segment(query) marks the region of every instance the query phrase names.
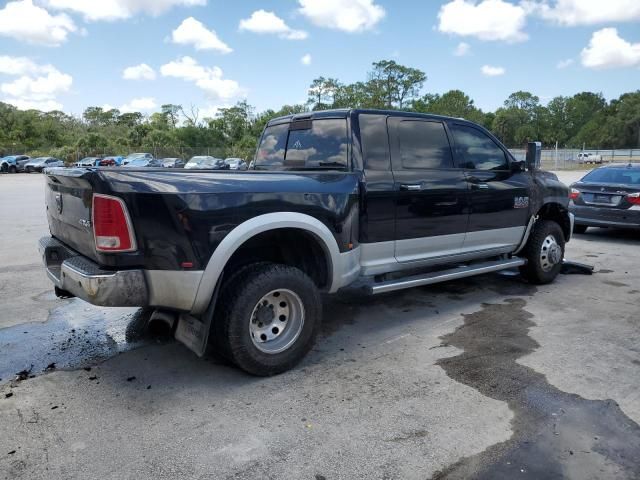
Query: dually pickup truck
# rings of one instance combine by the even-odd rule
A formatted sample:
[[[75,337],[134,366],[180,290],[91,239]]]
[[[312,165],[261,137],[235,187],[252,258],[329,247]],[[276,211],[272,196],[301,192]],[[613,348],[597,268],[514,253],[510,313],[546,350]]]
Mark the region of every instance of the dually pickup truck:
[[[228,171],[168,169],[59,168],[46,170],[46,206],[51,235],[40,240],[40,250],[49,275],[59,296],[75,296],[98,306],[145,306],[174,327],[175,337],[201,356],[210,343],[218,354],[253,375],[273,375],[291,368],[311,349],[322,317],[321,292],[334,293],[347,288],[377,294],[516,267],[530,283],[549,283],[558,275],[574,222],[568,210],[569,190],[553,174],[539,170],[540,144],[530,144],[526,162],[520,162],[486,129],[461,119],[393,111],[335,110],[288,116],[269,121],[249,171]]]

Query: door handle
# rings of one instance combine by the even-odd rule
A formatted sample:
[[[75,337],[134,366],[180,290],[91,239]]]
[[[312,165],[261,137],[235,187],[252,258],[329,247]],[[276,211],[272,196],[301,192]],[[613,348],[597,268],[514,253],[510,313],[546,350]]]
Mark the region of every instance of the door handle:
[[[422,188],[421,184],[401,184],[400,186],[400,190],[405,191],[418,191],[422,189]]]
[[[484,189],[482,190],[488,189],[490,188],[488,184],[484,183],[472,183],[472,188],[479,189]]]

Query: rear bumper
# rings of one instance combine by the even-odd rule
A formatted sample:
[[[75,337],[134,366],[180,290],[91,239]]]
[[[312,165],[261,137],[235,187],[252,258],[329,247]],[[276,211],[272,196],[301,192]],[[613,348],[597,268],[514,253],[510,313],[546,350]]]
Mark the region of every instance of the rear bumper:
[[[640,209],[628,209],[624,210],[609,208],[603,208],[591,206],[587,206],[571,205],[570,210],[575,216],[575,224],[596,227],[629,228],[636,229],[640,228]]]
[[[144,271],[139,269],[114,271],[103,270],[98,265],[75,252],[59,241],[51,237],[43,237],[39,243],[39,250],[46,268],[47,274],[56,287],[69,292],[75,296],[95,305],[104,306],[145,306],[149,304],[149,294]]]
[[[55,286],[94,305],[114,307],[141,307],[146,306],[159,307],[188,312],[192,310],[195,298],[202,277],[203,271],[148,270],[144,269],[108,270],[102,269],[99,265],[75,251],[53,237],[43,237],[39,243],[39,248],[48,276]]]

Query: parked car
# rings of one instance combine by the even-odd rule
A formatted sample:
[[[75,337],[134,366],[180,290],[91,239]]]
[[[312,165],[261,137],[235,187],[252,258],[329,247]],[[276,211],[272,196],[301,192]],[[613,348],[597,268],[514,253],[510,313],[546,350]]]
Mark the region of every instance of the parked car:
[[[147,184],[138,174],[124,170],[61,169],[47,172],[46,203],[51,236],[40,240],[41,255],[59,295],[73,295],[99,306],[149,306],[174,327],[177,339],[202,356],[209,340],[218,353],[253,375],[273,375],[293,367],[312,347],[319,330],[322,314],[321,292],[334,293],[347,287],[373,295],[516,267],[531,284],[551,283],[561,270],[565,247],[573,228],[568,189],[554,174],[539,170],[540,144],[530,145],[526,162],[516,160],[495,136],[479,125],[461,119],[393,111],[367,110],[332,110],[271,119],[262,134],[253,169],[240,176],[212,170],[194,175],[183,169],[158,169]],[[218,163],[211,157],[202,157],[204,163]]]
[[[92,167],[96,165],[101,159],[101,157],[86,157],[74,164],[77,167]]]
[[[164,158],[160,161],[162,162],[162,166],[166,168],[183,168],[185,165],[185,161],[180,158]]]
[[[132,153],[123,159],[121,164],[122,166],[126,165],[132,161],[141,158],[151,160],[155,157],[150,153]]]
[[[575,215],[574,233],[585,233],[588,227],[602,227],[640,229],[640,164],[610,164],[591,171],[579,181],[571,185],[569,210]]]
[[[25,164],[25,173],[39,172],[41,173],[45,168],[56,167],[64,167],[65,165],[64,161],[53,157],[37,157],[39,158],[32,159]]]
[[[97,160],[95,166],[105,167],[111,167],[120,166],[123,160],[123,156],[108,156],[101,159]]]
[[[600,164],[603,162],[602,157],[601,155],[592,153],[578,153],[577,158],[577,162],[580,164],[587,164],[591,163],[596,164]]]
[[[229,170],[230,168],[228,164],[222,159],[210,156],[194,156],[185,164],[184,169],[204,169],[225,170]]]
[[[224,160],[227,165],[229,165],[230,170],[247,170],[248,166],[246,162],[242,159],[238,158],[228,158]]]
[[[143,157],[139,157],[128,162],[124,167],[135,168],[158,168],[163,167],[162,161],[159,159],[149,158]]]
[[[4,157],[0,161],[0,171],[4,173],[16,173],[25,171],[25,164],[29,162],[31,158],[25,155],[12,155]]]

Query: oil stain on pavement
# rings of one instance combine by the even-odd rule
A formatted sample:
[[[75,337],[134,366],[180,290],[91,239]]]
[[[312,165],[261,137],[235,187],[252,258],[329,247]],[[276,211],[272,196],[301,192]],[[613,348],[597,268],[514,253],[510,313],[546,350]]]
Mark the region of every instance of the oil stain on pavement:
[[[22,324],[0,330],[0,384],[13,380],[19,371],[28,376],[56,369],[72,369],[94,364],[119,353],[148,344],[154,340],[147,332],[148,310],[132,308],[103,308],[95,307],[77,299],[71,299],[51,311],[46,322]]]
[[[464,316],[464,324],[452,333],[442,337],[443,344],[452,346],[465,350],[461,354],[437,361],[449,377],[473,388],[490,398],[507,402],[514,415],[511,426],[513,433],[511,438],[471,457],[464,458],[435,475],[435,479],[506,479],[605,478],[640,479],[640,426],[626,416],[613,400],[588,400],[576,395],[561,391],[548,383],[546,377],[530,368],[520,364],[516,361],[541,346],[528,335],[529,329],[535,325],[523,299],[513,297],[502,304],[484,304],[481,311]]]

